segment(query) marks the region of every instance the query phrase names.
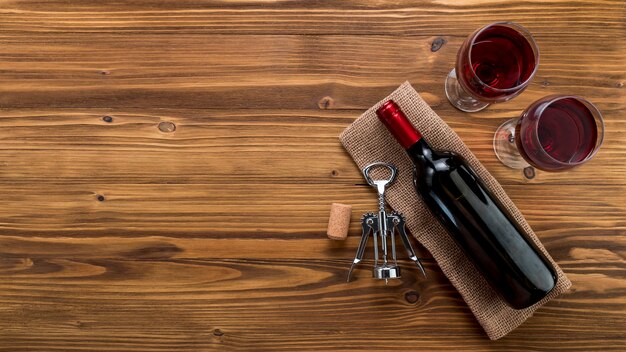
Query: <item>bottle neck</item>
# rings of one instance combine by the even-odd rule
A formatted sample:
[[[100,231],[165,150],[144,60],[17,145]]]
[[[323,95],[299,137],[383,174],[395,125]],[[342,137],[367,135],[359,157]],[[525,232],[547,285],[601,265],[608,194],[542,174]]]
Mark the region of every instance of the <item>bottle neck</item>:
[[[420,164],[432,162],[433,155],[433,151],[429,144],[423,139],[421,139],[405,150],[415,164]]]
[[[422,139],[422,136],[412,124],[400,108],[393,100],[389,100],[382,105],[376,112],[377,116],[404,149],[408,149]]]

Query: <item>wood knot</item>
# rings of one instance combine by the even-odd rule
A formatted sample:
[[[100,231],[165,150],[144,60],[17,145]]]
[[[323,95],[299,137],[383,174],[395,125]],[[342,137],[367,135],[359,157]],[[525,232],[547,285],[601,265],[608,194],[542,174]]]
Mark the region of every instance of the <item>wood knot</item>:
[[[213,334],[214,336],[218,336],[219,337],[224,335],[224,333],[219,329],[214,329]]]
[[[334,105],[334,101],[331,97],[327,96],[325,96],[318,102],[318,106],[319,108],[324,110],[332,108]]]
[[[550,84],[550,82],[546,80],[544,81],[540,84],[544,87],[548,87]]]
[[[441,49],[442,46],[447,43],[446,39],[442,38],[444,37],[439,37],[434,40],[433,41],[431,45],[431,52],[435,52]]]
[[[416,291],[412,290],[405,293],[405,299],[408,303],[413,304],[417,303],[419,299],[419,293]]]
[[[102,195],[97,195],[97,199],[100,203],[101,202],[105,201],[105,197]]]
[[[167,121],[163,121],[165,122],[161,122],[158,124],[158,128],[161,132],[168,133],[174,132],[176,130],[176,126],[174,123]]]
[[[111,123],[113,120],[114,119],[110,116],[106,116],[102,117],[102,120],[107,123]]]
[[[335,177],[339,176],[339,172],[336,170],[332,170],[331,172],[331,176],[334,177]]]
[[[171,258],[177,254],[183,252],[183,249],[173,244],[167,243],[153,243],[142,246],[127,252],[123,253],[126,257],[134,259],[166,259]]]
[[[110,75],[111,72],[107,70],[101,70],[99,73],[102,75]]]
[[[533,179],[535,176],[535,169],[532,167],[530,166],[525,168],[524,167],[523,172],[524,176],[528,179]]]

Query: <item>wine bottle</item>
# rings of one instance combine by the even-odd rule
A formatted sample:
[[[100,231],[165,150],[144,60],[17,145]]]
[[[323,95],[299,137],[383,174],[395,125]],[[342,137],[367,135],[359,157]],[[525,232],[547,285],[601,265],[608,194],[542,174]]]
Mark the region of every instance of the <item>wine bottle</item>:
[[[425,203],[444,226],[498,295],[513,308],[518,309],[526,308],[536,303],[546,296],[556,286],[557,278],[554,267],[526,234],[498,200],[488,189],[476,173],[463,158],[452,152],[433,150],[411,123],[396,103],[390,100],[383,104],[376,112],[379,118],[408,154],[414,163],[414,183],[417,191]]]

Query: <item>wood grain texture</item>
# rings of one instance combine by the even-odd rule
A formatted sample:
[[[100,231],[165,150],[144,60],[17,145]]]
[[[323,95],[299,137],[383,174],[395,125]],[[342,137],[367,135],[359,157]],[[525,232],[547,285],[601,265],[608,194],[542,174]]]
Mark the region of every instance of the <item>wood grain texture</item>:
[[[0,168],[0,180],[11,182],[45,183],[50,182],[89,183],[215,183],[236,181],[245,182],[299,183],[352,184],[363,183],[362,177],[351,159],[337,140],[338,134],[362,112],[354,110],[284,110],[156,109],[148,108],[144,110],[90,109],[56,109],[52,112],[36,109],[7,109],[3,111],[0,121],[11,132],[0,135],[4,148],[0,149],[0,156],[7,167]],[[504,168],[494,155],[491,142],[494,132],[504,119],[441,114],[501,183],[506,184],[543,183],[617,185],[625,184],[623,166],[626,151],[623,147],[623,137],[626,132],[626,123],[620,108],[614,111],[602,110],[606,118],[606,137],[601,152],[584,167],[564,173],[549,173],[538,171],[533,179],[524,178],[522,171]],[[177,128],[173,133],[162,133],[158,127],[161,122],[173,122]],[[598,177],[597,168],[605,165],[602,177]],[[35,164],[24,161],[37,160]]]
[[[0,343],[0,351],[365,351],[369,350],[472,351],[626,351],[626,107],[626,2],[605,0],[532,2],[491,0],[375,1],[85,1],[0,0]],[[386,285],[371,280],[367,260],[356,273],[356,281],[346,285],[344,275],[358,243],[358,217],[375,208],[375,197],[338,141],[338,135],[357,115],[408,79],[432,107],[454,129],[505,188],[574,285],[572,292],[546,305],[518,329],[499,341],[489,341],[464,303],[424,248],[416,246],[430,277],[421,279],[405,260],[403,278]],[[540,97],[555,93],[579,94],[592,100],[604,114],[607,134],[601,152],[585,166],[563,173],[536,172],[532,180],[501,165],[492,153],[491,139],[497,126]],[[518,98],[471,115],[458,112],[446,102],[442,81],[453,65],[457,49],[470,31],[497,19],[518,21],[531,30],[542,52],[538,74],[528,89]],[[345,242],[329,241],[324,235],[331,202],[342,202],[354,205],[350,236]]]

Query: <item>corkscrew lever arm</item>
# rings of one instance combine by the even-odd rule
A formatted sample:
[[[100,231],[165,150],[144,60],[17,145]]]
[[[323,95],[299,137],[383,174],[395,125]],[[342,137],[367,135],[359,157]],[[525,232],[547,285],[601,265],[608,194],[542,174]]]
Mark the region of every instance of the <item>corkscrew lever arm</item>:
[[[392,217],[392,221],[399,233],[401,239],[410,259],[415,262],[418,267],[423,275],[427,277],[425,270],[421,262],[418,257],[417,257],[406,232],[405,222],[404,218],[401,214],[394,212],[391,217]]]
[[[351,274],[356,265],[362,261],[364,253],[370,233],[374,234],[378,230],[376,218],[378,218],[373,214],[369,213],[364,215],[361,221],[362,225],[362,235],[356,255],[353,261],[348,274],[347,282],[350,282]]]

